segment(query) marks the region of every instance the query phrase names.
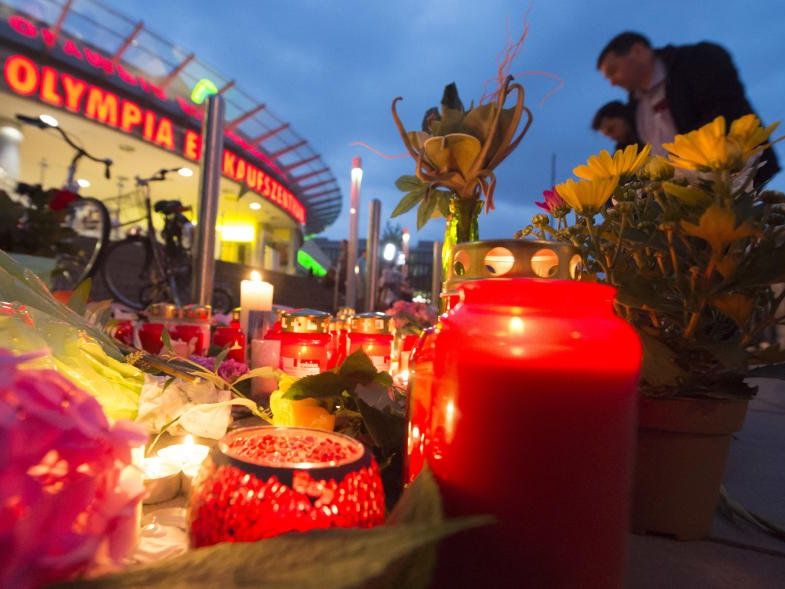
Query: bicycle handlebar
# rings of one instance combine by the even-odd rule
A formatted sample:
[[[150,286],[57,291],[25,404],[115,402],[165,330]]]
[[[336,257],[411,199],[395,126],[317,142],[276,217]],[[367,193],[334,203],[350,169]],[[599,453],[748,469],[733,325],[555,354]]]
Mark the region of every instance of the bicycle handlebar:
[[[76,168],[76,164],[81,157],[86,157],[92,161],[104,164],[105,168],[104,175],[106,179],[111,179],[111,174],[110,169],[113,163],[112,159],[108,158],[99,158],[91,154],[86,150],[75,143],[67,133],[63,129],[56,125],[49,124],[38,117],[32,117],[20,114],[16,114],[16,118],[21,122],[35,126],[43,130],[50,128],[55,129],[62,137],[68,145],[77,152],[71,162],[69,169],[69,183],[73,182],[72,176]]]
[[[162,181],[166,179],[166,175],[173,172],[179,172],[182,168],[174,168],[164,169],[162,168],[156,172],[151,176],[147,178],[142,178],[136,175],[135,179],[137,186],[147,186],[151,182]]]

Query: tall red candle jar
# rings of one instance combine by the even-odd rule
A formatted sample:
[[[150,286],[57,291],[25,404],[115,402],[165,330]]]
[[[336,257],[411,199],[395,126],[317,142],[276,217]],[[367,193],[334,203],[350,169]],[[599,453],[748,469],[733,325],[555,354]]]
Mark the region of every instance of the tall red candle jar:
[[[434,587],[622,587],[625,562],[637,384],[642,352],[638,337],[627,323],[613,314],[614,289],[601,284],[539,279],[492,279],[466,282],[460,286],[462,302],[441,318],[436,328],[421,340],[412,357],[406,474],[409,482],[427,462],[440,486],[446,515],[492,514],[498,523],[447,539],[441,546]]]
[[[193,548],[224,542],[256,541],[289,532],[334,527],[371,527],[382,523],[384,518],[384,492],[377,465],[370,451],[358,441],[345,435],[305,428],[261,426],[236,430],[226,435],[211,452],[193,483],[188,513],[190,540]]]
[[[163,340],[162,335],[166,327],[163,323],[153,322],[146,322],[139,325],[138,330],[138,336],[142,349],[152,354],[159,354],[163,346]]]
[[[288,374],[298,378],[312,374],[316,374],[327,370],[327,347],[330,341],[329,326],[331,316],[327,313],[311,309],[300,309],[282,314],[281,319],[281,335],[280,368]]]
[[[378,371],[389,371],[392,352],[393,337],[392,330],[392,317],[383,313],[372,312],[355,315],[351,320],[351,327],[348,335],[349,341],[349,354],[362,348],[369,357]]]
[[[172,335],[176,336],[181,333],[188,336],[188,341],[193,340],[196,335],[197,331],[201,333],[201,337],[196,338],[194,353],[198,355],[205,355],[209,346],[210,338],[210,328],[212,313],[211,305],[203,305],[191,304],[183,307],[181,313],[181,318],[177,325],[179,329],[174,331]]]

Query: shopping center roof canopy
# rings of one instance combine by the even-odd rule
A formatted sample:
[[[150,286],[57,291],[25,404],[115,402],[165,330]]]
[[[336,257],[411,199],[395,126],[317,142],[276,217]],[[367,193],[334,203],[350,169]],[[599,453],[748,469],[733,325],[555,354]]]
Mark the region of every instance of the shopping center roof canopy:
[[[96,0],[6,0],[0,4],[6,14],[11,10],[48,29],[47,34],[71,38],[111,59],[120,73],[124,72],[152,83],[153,89],[164,101],[175,101],[195,119],[202,116],[203,100],[211,93],[220,93],[225,100],[226,143],[243,157],[261,163],[263,167],[289,189],[305,208],[305,233],[318,233],[335,221],[341,209],[342,198],[339,186],[333,174],[321,157],[291,126],[276,115],[267,104],[242,91],[233,80],[223,76],[197,59],[194,53],[173,44],[147,29],[141,21],[135,21]]]

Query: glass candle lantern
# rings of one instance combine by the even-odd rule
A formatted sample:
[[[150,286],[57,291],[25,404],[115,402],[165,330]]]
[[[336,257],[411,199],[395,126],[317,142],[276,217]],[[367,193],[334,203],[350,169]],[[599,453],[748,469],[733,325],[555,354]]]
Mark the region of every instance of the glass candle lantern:
[[[224,542],[255,541],[288,532],[335,527],[371,527],[383,523],[385,506],[383,489],[377,465],[371,453],[357,440],[344,435],[304,428],[262,426],[236,430],[226,435],[211,452],[193,483],[188,515],[191,546],[198,547]]]
[[[201,305],[191,304],[183,307],[181,313],[181,319],[172,334],[178,339],[185,339],[181,335],[187,337],[186,341],[195,341],[195,346],[193,352],[198,355],[206,355],[210,340],[210,327],[212,312],[210,305]]]
[[[427,462],[440,486],[446,517],[491,513],[498,523],[447,539],[441,546],[435,586],[622,587],[627,537],[636,394],[642,349],[635,331],[613,313],[614,288],[598,284],[557,280],[522,279],[496,279],[469,281],[460,286],[462,303],[441,317],[435,329],[426,333],[415,350],[410,367],[410,395],[406,475],[410,481]]]
[[[349,341],[349,355],[359,349],[363,349],[369,357],[378,371],[389,371],[392,352],[393,335],[392,330],[392,316],[382,313],[371,312],[355,315],[351,320],[351,328],[348,335]]]
[[[281,335],[280,368],[288,374],[298,378],[312,374],[317,374],[327,369],[327,348],[330,341],[329,326],[331,316],[327,313],[311,309],[302,309],[281,314]]]

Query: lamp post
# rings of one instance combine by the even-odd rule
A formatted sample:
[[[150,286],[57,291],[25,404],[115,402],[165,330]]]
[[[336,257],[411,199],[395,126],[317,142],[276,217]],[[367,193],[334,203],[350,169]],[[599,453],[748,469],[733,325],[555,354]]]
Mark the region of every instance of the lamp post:
[[[404,278],[406,278],[408,274],[409,245],[410,238],[410,234],[408,228],[404,228],[402,234],[402,244],[403,264],[401,270]]]
[[[349,231],[349,238],[347,252],[346,275],[346,307],[355,308],[356,304],[356,282],[355,267],[357,263],[358,243],[358,219],[360,199],[360,186],[363,173],[361,161],[361,157],[354,157],[352,162],[351,179]]]

